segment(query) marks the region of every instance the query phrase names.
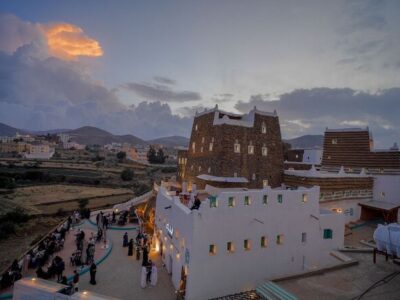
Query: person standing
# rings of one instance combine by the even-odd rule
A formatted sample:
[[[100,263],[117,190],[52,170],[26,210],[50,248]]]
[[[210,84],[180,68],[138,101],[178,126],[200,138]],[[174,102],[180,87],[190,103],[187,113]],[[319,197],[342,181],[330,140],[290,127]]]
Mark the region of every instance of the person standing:
[[[146,284],[150,284],[151,280],[152,268],[152,263],[150,259],[148,263],[146,266]]]
[[[96,278],[97,267],[95,263],[93,261],[90,267],[90,284],[95,285],[96,285],[96,281],[95,276]]]
[[[142,266],[147,266],[148,264],[148,250],[146,246],[145,246],[141,249],[143,249],[143,255]]]
[[[133,239],[130,239],[130,240],[128,244],[128,256],[133,256],[133,246],[134,242],[133,244]]]
[[[153,263],[152,262],[151,275],[150,281],[152,286],[155,286],[157,283],[158,277],[158,273],[157,275],[158,271],[156,265]]]
[[[128,234],[126,231],[123,237],[123,247],[127,247],[128,245]]]
[[[78,270],[74,270],[73,282],[73,286],[75,291],[78,291],[79,283],[79,281],[80,277],[78,272],[76,271]]]

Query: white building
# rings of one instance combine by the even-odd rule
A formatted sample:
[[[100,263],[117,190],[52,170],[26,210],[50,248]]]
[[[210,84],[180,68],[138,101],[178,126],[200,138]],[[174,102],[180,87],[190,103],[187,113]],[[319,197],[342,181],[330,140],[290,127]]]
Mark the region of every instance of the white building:
[[[297,274],[320,267],[331,265],[334,260],[330,252],[344,245],[344,220],[343,215],[319,209],[319,187],[290,190],[281,188],[249,190],[241,188],[219,189],[207,185],[205,191],[199,191],[198,196],[203,202],[198,210],[191,210],[181,202],[181,198],[161,187],[157,196],[155,220],[156,249],[160,251],[167,269],[172,275],[172,281],[176,289],[180,289],[185,285],[186,292],[185,299],[205,299],[222,296],[254,288],[265,280]]]
[[[321,149],[304,149],[303,158],[302,162],[305,163],[317,165],[320,165],[322,161],[323,150]]]
[[[32,143],[29,148],[29,152],[24,154],[27,159],[49,159],[53,156],[55,152],[54,148],[51,148],[48,144],[36,143]]]

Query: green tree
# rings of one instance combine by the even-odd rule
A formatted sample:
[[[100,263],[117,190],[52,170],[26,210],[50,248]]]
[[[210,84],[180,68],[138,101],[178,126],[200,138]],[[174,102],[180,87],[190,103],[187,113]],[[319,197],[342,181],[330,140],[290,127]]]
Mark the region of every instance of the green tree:
[[[165,162],[166,157],[162,148],[159,148],[158,152],[157,153],[157,162],[160,164],[166,163]]]
[[[126,157],[126,153],[122,151],[118,152],[116,156],[121,163]]]
[[[125,169],[121,172],[121,179],[124,181],[131,181],[133,178],[134,177],[134,173],[132,169],[127,168]]]
[[[157,155],[156,151],[153,146],[150,146],[150,147],[147,154],[148,161],[151,163],[157,163]]]

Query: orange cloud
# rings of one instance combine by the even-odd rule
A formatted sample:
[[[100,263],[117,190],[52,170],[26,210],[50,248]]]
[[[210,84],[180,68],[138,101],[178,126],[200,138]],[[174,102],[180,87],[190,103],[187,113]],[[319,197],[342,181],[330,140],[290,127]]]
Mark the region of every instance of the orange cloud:
[[[51,25],[45,26],[43,28],[47,41],[50,54],[59,58],[68,60],[72,60],[80,56],[96,57],[104,55],[102,49],[98,41],[92,39],[85,35],[82,29],[74,25],[65,23],[59,23]]]

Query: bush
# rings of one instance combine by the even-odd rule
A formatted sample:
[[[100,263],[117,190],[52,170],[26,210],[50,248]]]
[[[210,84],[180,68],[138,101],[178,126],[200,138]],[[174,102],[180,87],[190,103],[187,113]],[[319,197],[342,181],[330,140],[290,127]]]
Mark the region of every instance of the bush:
[[[12,178],[5,176],[0,176],[0,188],[2,188],[13,189],[15,186],[15,182],[14,178]]]
[[[25,212],[22,208],[16,208],[12,211],[8,212],[4,215],[0,217],[0,223],[4,223],[9,222],[16,223],[18,224],[27,222],[30,218],[31,217],[27,214]]]
[[[126,153],[122,151],[118,152],[116,155],[117,159],[121,162],[126,158]]]
[[[121,172],[121,179],[124,181],[131,181],[133,178],[134,177],[134,173],[132,169],[127,168],[125,169]]]
[[[87,199],[80,199],[78,202],[78,203],[80,210],[82,210],[86,207],[89,202],[89,200]]]
[[[1,222],[0,225],[0,240],[8,238],[9,235],[15,233],[15,225],[14,223],[10,221],[5,221],[7,222]]]
[[[151,187],[149,185],[145,184],[141,184],[137,185],[137,186],[134,191],[135,196],[139,196],[144,194],[150,191],[151,189]]]

